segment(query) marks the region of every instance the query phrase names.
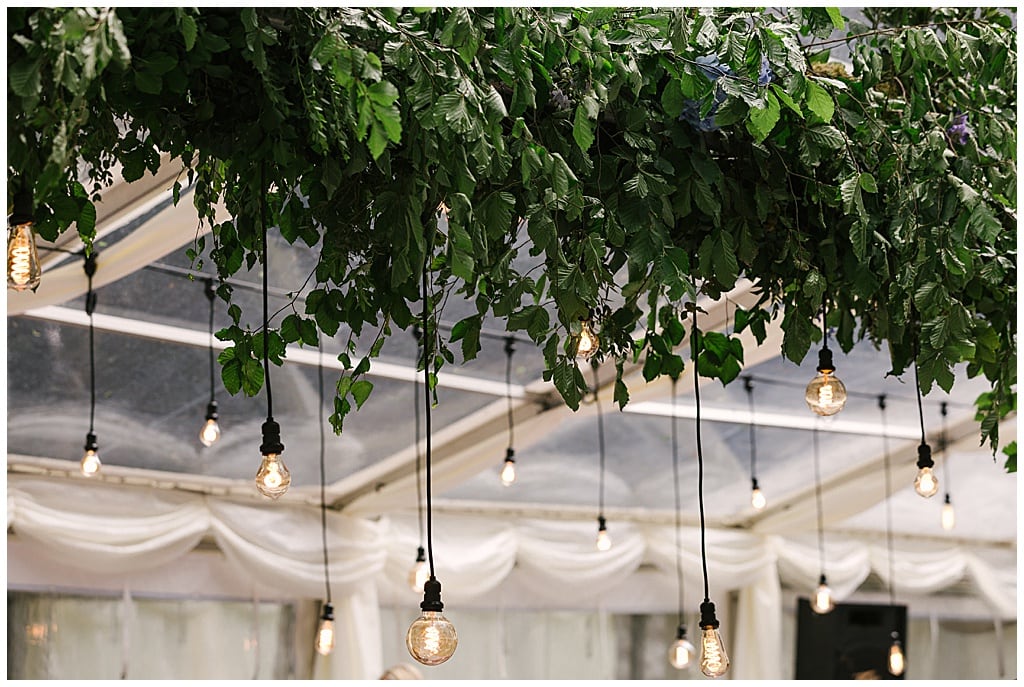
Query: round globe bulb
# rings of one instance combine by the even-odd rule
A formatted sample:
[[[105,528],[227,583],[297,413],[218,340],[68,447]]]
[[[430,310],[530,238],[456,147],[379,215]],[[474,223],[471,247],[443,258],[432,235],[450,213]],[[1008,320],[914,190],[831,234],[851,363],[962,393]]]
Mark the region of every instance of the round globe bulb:
[[[588,320],[584,320],[581,324],[581,329],[578,340],[576,354],[577,358],[588,360],[597,352],[600,344],[599,338],[593,331]]]
[[[720,634],[715,627],[704,627],[701,631],[701,649],[700,668],[702,673],[708,677],[715,678],[720,677],[726,673],[730,664]]]
[[[260,493],[271,498],[276,499],[287,492],[290,482],[290,472],[278,455],[273,453],[264,455],[255,479],[257,488]]]
[[[515,462],[512,460],[506,460],[500,475],[503,486],[510,486],[516,481],[516,475]]]
[[[817,588],[814,595],[814,599],[811,605],[812,610],[819,614],[825,614],[831,612],[835,607],[835,603],[830,588],[822,582]]]
[[[689,668],[692,664],[693,658],[696,654],[696,650],[693,644],[684,637],[675,640],[669,648],[668,656],[670,665],[677,669],[684,669]]]
[[[94,449],[87,449],[81,461],[80,467],[82,475],[89,477],[93,476],[99,473],[102,465],[99,455]]]
[[[846,386],[832,373],[822,372],[813,378],[806,388],[805,400],[809,408],[819,416],[831,416],[841,411],[845,405],[847,398]]]
[[[8,276],[8,288],[17,291],[23,291],[37,288],[41,279],[41,271],[32,221],[13,225],[9,229],[7,266]]]
[[[423,611],[419,617],[410,625],[406,637],[406,644],[411,656],[421,664],[433,666],[446,662],[454,653],[458,644],[457,634],[454,626],[440,611]]]
[[[929,498],[937,493],[939,484],[937,479],[931,467],[924,467],[919,470],[915,479],[914,484],[915,491],[922,497]]]
[[[221,436],[221,431],[216,420],[212,419],[207,419],[200,431],[199,438],[202,444],[206,447],[212,446]]]
[[[751,495],[751,506],[757,510],[763,510],[766,506],[767,501],[762,491],[758,488],[753,488]]]

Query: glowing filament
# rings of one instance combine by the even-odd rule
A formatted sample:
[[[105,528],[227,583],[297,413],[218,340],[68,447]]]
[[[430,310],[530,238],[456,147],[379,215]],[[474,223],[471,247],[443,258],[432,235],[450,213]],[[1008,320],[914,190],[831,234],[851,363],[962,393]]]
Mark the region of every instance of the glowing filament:
[[[85,476],[90,477],[99,473],[102,464],[99,455],[95,450],[89,449],[85,453],[81,461],[81,473]]]
[[[515,462],[507,459],[501,472],[501,481],[504,486],[510,486],[515,482],[516,478]]]
[[[713,627],[704,627],[702,631],[701,643],[702,647],[700,666],[703,674],[712,678],[720,677],[725,674],[729,666],[729,661],[718,630]]]
[[[41,272],[33,229],[33,223],[29,222],[12,226],[9,233],[8,254],[8,287],[17,291],[22,291],[37,288],[41,278]]]

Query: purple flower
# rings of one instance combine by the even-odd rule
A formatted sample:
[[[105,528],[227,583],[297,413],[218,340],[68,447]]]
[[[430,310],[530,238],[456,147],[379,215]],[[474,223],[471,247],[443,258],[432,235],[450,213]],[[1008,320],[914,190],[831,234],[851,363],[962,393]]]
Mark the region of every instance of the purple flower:
[[[772,81],[775,75],[766,56],[762,55],[760,69],[757,81],[758,86],[765,86]]]
[[[947,130],[950,137],[960,145],[966,144],[971,133],[972,129],[968,126],[967,121],[968,115],[965,113],[959,113],[953,118],[953,123]]]

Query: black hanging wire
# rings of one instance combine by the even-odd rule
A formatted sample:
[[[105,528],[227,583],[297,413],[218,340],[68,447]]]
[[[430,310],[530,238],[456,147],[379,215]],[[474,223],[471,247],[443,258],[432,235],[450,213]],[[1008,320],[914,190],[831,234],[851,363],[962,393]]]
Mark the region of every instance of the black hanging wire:
[[[678,609],[678,618],[680,627],[684,626],[684,580],[682,567],[681,516],[681,502],[679,470],[676,404],[676,390],[678,378],[672,377],[672,407],[671,436],[675,514],[676,571],[677,575]]]
[[[215,365],[214,342],[214,316],[215,312],[214,303],[215,293],[213,285],[213,278],[205,279],[205,288],[204,292],[209,302],[209,367],[210,401],[211,404],[215,402]]]
[[[889,578],[888,589],[890,606],[894,606],[894,588],[895,584],[893,538],[891,497],[892,493],[890,467],[890,455],[886,408],[886,396],[881,394],[878,398],[878,406],[880,410],[883,446],[885,489],[886,523],[886,543],[888,555]]]
[[[922,397],[920,389],[919,374],[917,357],[915,354],[914,363],[915,385],[915,389],[918,408],[921,433],[921,444],[926,444],[926,437],[923,412],[923,406]]]
[[[599,526],[603,529],[605,524],[604,511],[605,471],[605,447],[603,421],[603,414],[601,408],[599,396],[599,389],[598,366],[596,359],[592,364],[593,375],[594,379],[594,400],[597,412],[599,456]]]
[[[748,375],[743,378],[744,386],[748,400],[748,405],[750,418],[749,425],[750,469],[752,489],[758,489],[758,485],[756,469],[756,434],[754,420],[754,409],[753,386],[751,379]]]
[[[947,423],[948,409],[947,403],[944,401],[940,403],[941,425],[940,445],[939,448],[942,453],[943,475],[946,486],[945,493],[945,504],[951,504],[951,500],[949,487],[951,486],[949,471],[949,457],[947,453],[948,443]]]
[[[816,506],[817,514],[817,528],[819,555],[820,572],[822,583],[825,578],[825,549],[822,496],[819,460],[819,438],[817,422],[812,432]]]
[[[265,201],[261,196],[260,201],[260,212],[262,235],[263,257],[263,288],[262,293],[263,315],[263,360],[267,402],[267,421],[273,421],[273,405],[268,352],[269,348],[268,285],[268,240]],[[261,194],[265,189],[265,170],[261,164],[260,171],[260,184]]]
[[[422,275],[422,298],[423,358],[425,416],[425,458],[426,488],[427,550],[430,574],[431,579],[435,578],[435,572],[433,556],[432,535],[431,467],[431,413],[429,372],[430,362],[430,346],[431,336],[428,317],[429,305],[428,278],[432,242],[428,240],[426,245]]]
[[[418,386],[418,379],[414,379],[414,406],[415,428],[416,475],[417,491],[417,508],[419,531],[419,543],[416,562],[425,561],[424,542],[424,516],[422,480],[422,453],[420,447],[420,438],[421,434]],[[414,328],[414,336],[417,342],[417,357],[421,359],[425,367],[427,361],[422,356],[422,333],[418,326]]]
[[[701,435],[701,417],[700,388],[698,366],[698,358],[700,341],[697,325],[697,311],[696,304],[691,304],[693,317],[691,340],[692,357],[694,366],[694,388],[696,411],[696,436],[698,467],[698,498],[700,517],[701,539],[701,551],[704,593],[704,604],[710,603],[706,550],[706,531],[703,492],[703,459]]]
[[[93,289],[93,279],[96,269],[96,253],[94,252],[85,257],[84,269],[88,282],[85,309],[89,319],[89,352],[90,374],[90,412],[89,431],[90,443],[95,443],[94,430],[94,423],[96,400],[95,389],[96,385],[95,380],[94,325],[93,316],[96,305],[96,295]]]
[[[507,412],[508,430],[508,447],[506,453],[506,460],[512,460],[514,456],[514,435],[513,402],[511,388],[512,357],[514,352],[514,337],[508,337],[505,341],[504,351],[506,354],[506,373],[505,377],[506,385]]]
[[[321,336],[318,348],[318,397],[319,441],[320,499],[322,544],[325,584],[326,604],[329,608],[332,600],[329,573],[328,546],[327,542],[326,501],[325,486],[326,482],[325,469],[325,445],[324,400],[323,357],[323,344]]]

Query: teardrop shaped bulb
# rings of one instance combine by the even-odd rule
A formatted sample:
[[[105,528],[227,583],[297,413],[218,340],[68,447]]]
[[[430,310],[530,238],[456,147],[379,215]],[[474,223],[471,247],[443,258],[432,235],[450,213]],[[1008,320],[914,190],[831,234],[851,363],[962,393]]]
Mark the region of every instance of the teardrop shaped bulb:
[[[276,499],[287,492],[290,482],[290,472],[278,455],[272,453],[264,456],[255,479],[257,488],[260,493],[271,498]]]

